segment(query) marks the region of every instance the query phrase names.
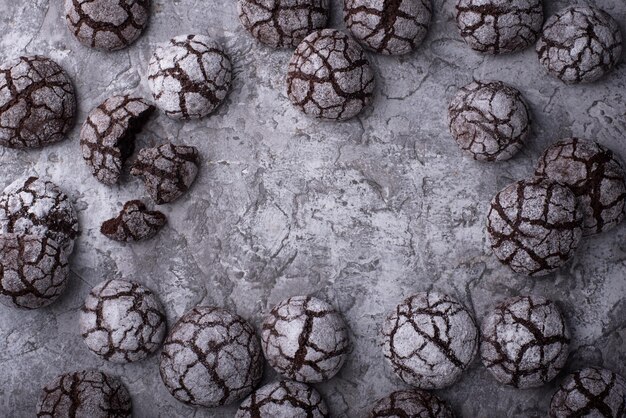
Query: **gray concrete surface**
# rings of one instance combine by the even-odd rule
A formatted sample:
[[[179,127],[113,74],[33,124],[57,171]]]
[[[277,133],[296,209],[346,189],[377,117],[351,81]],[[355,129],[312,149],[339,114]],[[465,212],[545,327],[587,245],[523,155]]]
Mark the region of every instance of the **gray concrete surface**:
[[[463,45],[452,19],[453,0],[435,0],[434,22],[424,45],[412,55],[398,58],[369,55],[377,72],[378,88],[374,105],[359,118],[345,123],[325,123],[307,118],[291,106],[285,95],[284,77],[290,51],[273,51],[256,43],[238,24],[234,0],[155,0],[149,30],[132,48],[109,54],[83,48],[66,30],[59,0],[0,0],[0,60],[20,54],[45,54],[58,61],[74,79],[80,103],[78,122],[66,141],[37,151],[0,150],[0,187],[26,172],[50,177],[70,193],[80,214],[81,233],[71,262],[73,274],[69,291],[51,307],[30,313],[0,307],[0,417],[32,417],[41,385],[59,373],[91,366],[120,376],[131,391],[136,417],[232,417],[236,406],[210,410],[185,407],[168,394],[159,377],[157,355],[137,364],[110,365],[89,352],[77,332],[78,311],[90,288],[107,277],[134,278],[157,292],[165,304],[170,325],[195,304],[216,304],[235,310],[258,328],[263,312],[286,296],[309,293],[328,300],[343,312],[350,328],[353,351],[338,377],[317,386],[336,417],[363,417],[373,400],[403,386],[384,365],[377,331],[387,312],[412,291],[434,289],[456,295],[480,317],[499,299],[518,294],[540,294],[560,301],[572,329],[573,341],[568,371],[584,365],[601,365],[626,375],[626,223],[604,235],[586,239],[574,261],[558,273],[537,280],[519,276],[499,264],[488,250],[484,226],[487,205],[493,194],[512,181],[531,174],[535,159],[548,144],[569,134],[596,139],[626,157],[626,64],[597,84],[569,87],[543,74],[533,50],[502,57],[481,56]],[[222,41],[233,60],[235,76],[232,93],[214,116],[183,124],[158,114],[139,137],[139,145],[154,145],[169,139],[198,147],[204,157],[200,177],[189,193],[177,202],[160,207],[170,222],[154,240],[130,246],[110,241],[99,233],[99,225],[131,198],[148,198],[140,181],[127,175],[121,186],[110,188],[96,182],[81,158],[78,141],[80,125],[90,109],[114,93],[134,91],[147,96],[146,67],[154,46],[180,33],[206,33]],[[510,162],[481,164],[463,156],[447,132],[446,108],[456,89],[474,78],[504,80],[521,90],[531,105],[535,124],[528,146]],[[537,389],[520,391],[499,386],[477,359],[458,384],[439,392],[461,417],[543,417],[556,383]],[[549,14],[570,3],[598,4],[618,19],[626,35],[626,4],[623,0],[549,1],[545,7]],[[334,0],[332,26],[341,28],[340,2]],[[264,381],[272,381],[276,375],[268,368]]]

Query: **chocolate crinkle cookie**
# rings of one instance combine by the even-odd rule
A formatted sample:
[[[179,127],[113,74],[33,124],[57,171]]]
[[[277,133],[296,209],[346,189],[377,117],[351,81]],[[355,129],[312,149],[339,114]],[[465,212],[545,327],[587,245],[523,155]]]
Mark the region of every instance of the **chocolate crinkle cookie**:
[[[438,397],[430,392],[419,390],[401,390],[392,393],[376,402],[368,418],[396,417],[417,418],[454,418],[454,414],[446,403]]]
[[[55,301],[62,293],[66,287],[69,275],[69,268],[67,256],[59,245],[52,239],[45,236],[9,233],[0,234],[0,303],[12,307],[27,309],[37,309],[48,305]]]
[[[201,118],[210,114],[222,103],[230,89],[232,74],[231,62],[228,56],[220,45],[205,35],[181,35],[172,39],[166,44],[157,48],[150,61],[148,71],[148,83],[157,106],[171,118],[185,120]]]
[[[63,69],[56,63],[50,59],[42,56],[23,56],[0,64],[0,145],[11,148],[33,148],[40,147],[61,141],[74,124],[74,120],[76,109],[76,97],[71,81]]]
[[[483,320],[481,331],[481,356],[484,364],[499,383],[522,389],[541,386],[555,378],[565,365],[568,355],[570,336],[564,317],[555,302],[536,296],[522,296],[506,300],[499,304]]]
[[[303,383],[291,381],[281,381],[263,386],[255,391],[243,401],[236,413],[234,418],[257,418],[261,417],[284,418],[325,418],[330,417],[327,405],[319,393],[313,388]]]
[[[146,240],[155,236],[160,229],[166,224],[167,220],[164,214],[158,211],[148,211],[144,203],[136,199],[126,203],[119,215],[115,218],[109,219],[102,224],[100,229],[102,234],[113,240],[123,242],[132,242]]]
[[[457,381],[476,355],[479,336],[477,326],[471,313],[460,303],[450,296],[435,292],[421,292],[403,300],[387,318],[382,327],[383,343],[383,354],[397,376],[406,383],[422,389],[439,389],[449,386]]]
[[[164,310],[156,295],[149,289],[133,281],[113,279],[102,282],[93,288],[87,297],[80,313],[79,322],[80,331],[85,343],[90,350],[104,359],[116,363],[127,363],[141,360],[147,357],[159,348],[165,336],[166,330],[166,319]]]
[[[53,182],[32,176],[18,179],[6,188],[0,198],[0,233],[19,233],[43,236],[47,236],[56,242],[67,256],[73,251],[74,243],[79,234],[78,227],[78,218],[68,196]]]
[[[151,198],[158,204],[169,203],[179,198],[190,188],[197,175],[200,161],[199,154],[196,148],[191,146],[175,145],[169,143],[156,147],[143,149],[139,151],[138,157],[131,170],[131,174],[141,177]]]
[[[534,44],[541,30],[543,22],[543,5],[541,0],[457,0],[456,9],[456,22],[461,36],[470,47],[479,52],[489,54],[498,54],[509,53],[523,50]]]
[[[336,375],[345,362],[350,347],[346,325],[340,314],[329,304],[319,299],[308,296],[296,296],[284,300],[274,307],[264,319],[262,325],[261,338],[263,350],[268,363],[279,373],[287,378],[302,382],[313,383],[325,381]]]
[[[548,19],[544,25],[542,34],[536,46],[540,62],[548,73],[568,84],[585,83],[594,82],[613,70],[621,56],[623,39],[618,23],[607,13],[599,8],[574,6],[562,10]]]
[[[410,52],[419,46],[427,35],[432,15],[432,9],[431,0],[398,0],[394,1],[378,0],[344,0],[344,19],[349,30],[361,43],[371,50],[388,55],[402,55]]]
[[[461,88],[455,96],[449,107],[449,127],[452,135],[461,149],[469,154],[475,159],[481,161],[501,161],[510,159],[522,148],[531,131],[531,117],[529,109],[520,92],[516,89],[498,81],[492,82],[485,82],[475,81]]]
[[[237,4],[238,8],[239,19],[244,28],[255,38],[264,44],[276,48],[296,47],[309,33],[326,27],[329,15],[329,0],[238,0]]]
[[[299,44],[289,62],[287,78],[287,91],[290,101],[307,115],[323,119],[344,121],[355,116],[371,103],[375,86],[374,75],[364,51],[359,44],[343,32],[333,29],[324,29],[310,34]]]
[[[567,187],[548,179],[536,177],[531,179],[518,181],[508,186],[497,194],[491,202],[487,223],[487,231],[491,247],[497,258],[504,264],[510,267],[513,271],[531,276],[542,276],[557,270],[571,259],[582,238],[583,213],[573,192]]]
[[[47,384],[43,389],[37,405],[37,418],[43,418],[130,418],[132,414],[131,398],[127,389],[118,378],[95,370],[84,370],[60,375]]]
[[[91,111],[83,125],[80,135],[80,143],[83,157],[90,168],[93,175],[101,182],[108,185],[116,184],[121,176],[124,162],[133,154],[135,147],[135,137],[141,130],[155,108],[143,99],[126,95],[111,96]]]
[[[612,151],[595,142],[574,138],[568,138],[551,145],[540,157],[535,174],[556,181],[569,187],[577,197],[584,214],[583,235],[587,236],[610,230],[623,220],[626,198],[626,174],[620,161]]]
[[[211,407],[229,404],[242,399],[251,393],[261,380],[263,371],[263,358],[258,339],[253,328],[244,319],[224,309],[204,306],[195,308],[183,315],[174,326],[167,337],[161,354],[160,371],[163,382],[171,394],[180,401],[189,405]]]
[[[610,370],[592,367],[579,370],[566,377],[552,398],[550,406],[550,418],[599,417],[622,418],[626,416],[626,380],[621,376]]]

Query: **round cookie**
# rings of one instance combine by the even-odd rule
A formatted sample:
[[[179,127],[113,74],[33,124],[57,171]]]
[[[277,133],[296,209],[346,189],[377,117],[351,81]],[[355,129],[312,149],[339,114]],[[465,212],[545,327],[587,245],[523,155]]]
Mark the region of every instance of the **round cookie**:
[[[449,127],[452,135],[461,149],[478,161],[502,161],[510,159],[521,149],[530,133],[531,117],[529,109],[520,92],[516,89],[498,81],[492,82],[485,82],[475,81],[461,88],[455,96],[449,107]]]
[[[622,165],[615,154],[610,150],[596,142],[572,138],[567,138],[549,146],[539,159],[535,174],[558,182],[567,186],[571,189],[581,205],[584,216],[583,229],[583,237],[610,230],[623,220],[626,198],[626,174]]]
[[[255,391],[243,401],[236,413],[234,418],[254,418],[261,417],[284,418],[323,418],[330,417],[328,408],[321,396],[315,389],[303,383],[291,381],[280,381],[263,386]]]
[[[37,405],[37,417],[56,417],[79,418],[83,417],[96,418],[131,418],[132,412],[130,393],[118,378],[95,370],[84,370],[60,375],[47,384],[43,389]]]
[[[203,307],[199,306],[184,314],[174,326],[167,337],[161,354],[160,371],[163,382],[171,394],[180,401],[189,405],[211,407],[229,404],[248,396],[263,377],[263,358],[258,339],[253,329],[244,319],[224,309],[213,307]]]
[[[402,55],[410,52],[419,46],[423,41],[428,31],[432,15],[432,9],[431,0],[401,0],[390,2],[383,0],[344,0],[344,19],[347,27],[354,36],[358,40],[366,47],[376,52],[388,55]]]
[[[23,56],[0,64],[0,145],[11,148],[36,148],[58,142],[65,139],[65,134],[73,127],[76,108],[76,97],[71,81],[63,69],[56,63],[50,59],[42,56]]]
[[[543,24],[543,5],[541,0],[457,0],[456,9],[456,21],[461,37],[472,49],[482,53],[491,54],[500,54],[516,52],[527,48],[536,42]]]
[[[119,50],[127,47],[139,37],[148,23],[150,12],[150,0],[65,0],[65,16],[67,25],[72,34],[84,45],[94,48],[109,51]]]
[[[232,70],[230,59],[219,44],[208,37],[203,35],[181,35],[172,39],[166,44],[157,48],[150,61],[148,71],[148,84],[158,107],[166,113],[169,118],[187,120],[201,118],[210,114],[222,103],[231,87]]]
[[[566,377],[552,398],[550,406],[550,418],[587,417],[626,417],[626,379],[610,370],[592,367],[579,370]]]
[[[559,307],[552,301],[536,296],[522,296],[505,300],[499,304],[484,318],[481,329],[481,356],[484,364],[498,382],[522,389],[541,386],[550,381],[561,371],[567,361],[570,338],[569,331]]]
[[[69,275],[69,266],[67,256],[59,245],[49,237],[25,234],[3,233],[0,237],[0,303],[12,307],[28,309],[37,309],[48,305],[55,301],[62,293],[66,287]]]
[[[573,193],[570,189],[548,179],[536,177],[531,179],[518,181],[508,186],[497,194],[491,201],[487,224],[487,232],[493,252],[502,263],[509,266],[513,271],[530,276],[543,276],[560,268],[573,256],[582,238],[583,214]]]
[[[446,402],[445,402],[430,392],[418,390],[401,390],[392,393],[376,402],[368,418],[396,417],[419,418],[454,418],[454,415]]]
[[[476,355],[479,336],[477,326],[471,313],[460,303],[450,296],[435,292],[421,292],[403,300],[387,318],[382,327],[383,343],[383,354],[397,376],[406,383],[421,389],[439,389],[449,386],[457,381]]]
[[[276,48],[283,48],[296,47],[309,33],[326,27],[329,15],[329,0],[237,0],[239,19],[244,28],[255,38],[263,44]]]
[[[133,200],[125,203],[119,215],[102,223],[100,230],[102,234],[110,239],[121,242],[135,242],[149,239],[155,236],[162,227],[167,223],[167,219],[165,215],[158,211],[149,211],[145,205],[140,200]]]
[[[310,34],[299,44],[289,62],[287,78],[287,93],[292,104],[308,115],[322,119],[343,121],[355,116],[371,103],[375,86],[374,75],[364,51],[360,45],[343,32],[333,29],[324,29]]]
[[[0,233],[12,233],[10,232],[47,236],[56,242],[67,256],[73,251],[74,241],[78,236],[78,218],[68,196],[60,190],[58,186],[49,180],[45,180],[31,176],[18,179],[8,186],[0,196]]]
[[[340,314],[329,304],[316,298],[308,296],[295,296],[282,301],[273,308],[263,321],[261,336],[262,347],[267,361],[277,372],[286,377],[300,382],[315,383],[328,380],[338,373],[345,361],[350,346],[346,324]]]
[[[112,279],[105,281],[94,287],[89,293],[81,310],[79,318],[79,328],[84,341],[87,346],[92,352],[106,360],[116,363],[127,363],[142,360],[159,348],[165,336],[166,330],[166,319],[164,310],[156,295],[149,289],[133,281]]]
[[[596,81],[613,70],[620,60],[623,40],[618,23],[606,12],[598,8],[577,6],[572,6],[562,10],[548,19],[544,25],[542,34],[537,43],[536,48],[541,64],[549,74],[558,78],[567,84],[588,83]]]

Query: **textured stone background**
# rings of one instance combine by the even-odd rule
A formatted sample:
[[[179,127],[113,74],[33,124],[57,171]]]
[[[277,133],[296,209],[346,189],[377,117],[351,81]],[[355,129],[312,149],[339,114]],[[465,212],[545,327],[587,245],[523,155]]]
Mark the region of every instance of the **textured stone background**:
[[[0,0],[0,60],[23,53],[48,55],[61,64],[74,79],[80,103],[77,125],[65,142],[35,152],[0,149],[0,187],[29,172],[50,177],[68,191],[80,213],[81,236],[74,251],[70,290],[53,307],[25,313],[0,306],[0,416],[32,417],[41,385],[59,373],[91,366],[121,376],[131,393],[137,417],[229,417],[236,407],[196,411],[173,400],[160,381],[157,355],[140,363],[120,366],[102,362],[84,347],[77,330],[78,311],[90,288],[105,278],[116,276],[136,279],[156,291],[166,305],[170,325],[195,304],[217,304],[233,309],[258,327],[263,311],[287,296],[310,293],[330,301],[343,312],[350,328],[354,349],[341,373],[330,382],[318,385],[336,417],[363,417],[371,401],[401,387],[384,365],[377,330],[386,313],[411,292],[434,289],[454,294],[474,310],[479,320],[496,301],[517,294],[540,294],[560,301],[574,335],[568,370],[585,365],[602,365],[626,375],[626,223],[604,235],[585,240],[575,260],[558,273],[539,280],[517,276],[497,262],[488,251],[484,229],[486,207],[493,194],[512,181],[530,174],[536,158],[548,144],[569,134],[596,139],[626,157],[626,64],[600,83],[570,88],[543,74],[533,50],[506,57],[486,57],[470,51],[459,38],[452,18],[453,0],[435,0],[434,23],[423,47],[402,59],[371,55],[379,87],[374,105],[356,120],[338,124],[310,120],[290,106],[285,94],[284,79],[290,51],[276,52],[258,45],[239,27],[234,0],[154,0],[150,30],[130,49],[106,54],[82,47],[65,29],[60,0]],[[134,245],[119,245],[99,234],[99,224],[116,212],[127,199],[146,196],[139,180],[128,176],[119,187],[109,188],[95,181],[79,154],[78,133],[86,112],[112,94],[133,91],[148,97],[145,71],[154,45],[180,33],[206,33],[222,41],[233,60],[235,72],[234,89],[215,115],[197,122],[179,123],[158,114],[139,138],[139,145],[157,144],[169,139],[199,147],[204,158],[201,173],[192,191],[179,201],[161,208],[171,222],[154,240]],[[520,89],[531,105],[535,122],[533,135],[527,147],[510,162],[482,165],[462,155],[448,133],[445,111],[454,92],[472,79],[500,79]],[[543,417],[555,385],[522,392],[497,385],[477,359],[458,384],[440,393],[462,417]],[[596,3],[618,19],[626,35],[626,5],[623,0],[549,1],[545,7],[550,14],[570,3]],[[333,27],[341,27],[340,2],[333,0]],[[265,381],[273,381],[275,374],[267,369]]]

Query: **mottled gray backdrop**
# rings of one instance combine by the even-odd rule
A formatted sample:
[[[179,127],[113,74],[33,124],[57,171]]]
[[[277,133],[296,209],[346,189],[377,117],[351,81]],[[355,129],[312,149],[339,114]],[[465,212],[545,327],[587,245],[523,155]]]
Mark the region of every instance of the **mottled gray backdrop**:
[[[156,291],[166,306],[170,325],[194,304],[220,304],[239,313],[258,328],[263,312],[284,297],[309,293],[328,300],[343,313],[349,326],[354,348],[339,376],[318,386],[336,417],[363,417],[372,401],[404,386],[384,366],[377,330],[387,312],[409,293],[433,288],[457,296],[481,317],[499,299],[518,294],[541,294],[559,301],[574,332],[568,371],[584,365],[602,365],[626,375],[626,223],[611,232],[585,240],[575,260],[558,273],[539,280],[518,276],[499,264],[489,253],[484,228],[486,208],[491,197],[508,183],[531,174],[535,159],[548,144],[569,134],[595,139],[626,157],[626,64],[597,84],[569,87],[543,74],[533,50],[504,57],[482,56],[467,49],[457,34],[452,15],[454,0],[434,0],[434,21],[424,45],[413,54],[399,58],[369,55],[377,74],[377,96],[372,107],[355,120],[338,124],[309,119],[292,107],[286,98],[284,80],[290,51],[277,52],[255,43],[238,24],[235,0],[155,0],[149,30],[132,48],[113,53],[96,52],[80,45],[67,31],[62,16],[62,0],[0,0],[0,60],[21,54],[45,54],[60,63],[73,78],[79,97],[78,123],[65,142],[39,150],[23,151],[0,149],[0,183],[3,187],[27,172],[49,177],[70,193],[80,214],[81,234],[73,256],[70,291],[51,307],[29,313],[0,307],[0,416],[32,417],[41,386],[58,373],[92,366],[120,376],[131,392],[136,417],[230,417],[237,406],[208,410],[185,407],[168,394],[159,377],[157,355],[137,364],[111,365],[89,353],[77,331],[78,310],[91,287],[107,277],[133,278]],[[231,55],[235,72],[233,90],[216,114],[201,121],[179,123],[158,114],[139,137],[139,145],[153,145],[168,140],[197,146],[203,155],[202,172],[191,191],[179,201],[162,207],[170,222],[155,239],[139,244],[125,245],[109,241],[99,233],[99,225],[131,198],[147,198],[140,181],[127,175],[120,186],[109,188],[95,181],[79,154],[78,133],[88,111],[111,95],[130,91],[149,97],[145,72],[155,45],[181,33],[202,33],[216,37]],[[500,79],[520,89],[531,105],[535,123],[529,144],[512,162],[480,164],[462,155],[447,131],[446,108],[456,89],[474,79]],[[497,385],[477,359],[459,383],[439,393],[461,417],[543,417],[558,379],[547,387],[521,391]],[[549,14],[570,3],[596,4],[614,15],[626,35],[626,3],[622,0],[546,1]],[[339,0],[333,0],[333,27],[342,27]],[[268,368],[265,382],[276,377]]]

